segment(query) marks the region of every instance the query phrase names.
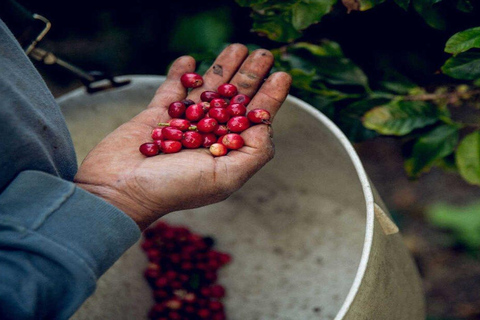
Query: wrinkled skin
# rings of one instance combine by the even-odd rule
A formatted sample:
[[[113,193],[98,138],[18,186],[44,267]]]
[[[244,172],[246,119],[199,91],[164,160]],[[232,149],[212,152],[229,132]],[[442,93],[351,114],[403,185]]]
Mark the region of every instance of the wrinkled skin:
[[[269,51],[261,49],[254,51],[249,55],[246,47],[240,44],[232,44],[224,50],[204,76],[205,85],[192,90],[187,96],[187,90],[181,85],[180,78],[183,74],[195,71],[195,60],[188,56],[182,56],[175,61],[170,69],[165,82],[159,87],[148,108],[110,134],[91,151],[81,165],[74,181],[80,187],[103,198],[123,211],[133,219],[142,230],[162,216],[173,211],[198,207],[218,202],[225,199],[244,184],[252,175],[273,158],[274,152],[271,127],[264,125],[256,125],[241,133],[246,145],[239,150],[231,151],[225,156],[216,158],[211,155],[207,149],[184,150],[175,154],[162,154],[148,159],[137,150],[141,144],[151,140],[150,134],[158,122],[167,122],[170,118],[167,114],[169,103],[187,98],[200,102],[200,93],[207,90],[215,90],[220,84],[231,83],[237,86],[240,92],[253,98],[247,109],[261,108],[267,109],[274,117],[286,97],[292,80],[288,74],[281,72],[274,73],[265,80],[273,64],[273,56]]]

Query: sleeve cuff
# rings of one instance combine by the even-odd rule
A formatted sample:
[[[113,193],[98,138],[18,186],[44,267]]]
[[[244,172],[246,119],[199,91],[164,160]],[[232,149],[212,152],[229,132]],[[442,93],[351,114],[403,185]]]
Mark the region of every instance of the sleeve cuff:
[[[20,173],[4,192],[0,196],[0,224],[12,226],[20,232],[30,233],[34,232],[60,245],[83,261],[98,278],[131,246],[137,241],[140,235],[140,230],[134,221],[124,213],[102,199],[78,187],[73,183],[39,171],[25,171]]]

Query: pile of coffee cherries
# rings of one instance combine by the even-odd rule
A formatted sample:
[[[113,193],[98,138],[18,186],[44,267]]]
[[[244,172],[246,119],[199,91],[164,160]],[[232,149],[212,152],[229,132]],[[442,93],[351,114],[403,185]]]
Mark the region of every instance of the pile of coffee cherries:
[[[166,154],[179,152],[182,148],[193,149],[202,147],[208,148],[213,156],[225,156],[229,150],[235,150],[243,147],[244,141],[240,133],[256,124],[270,124],[270,113],[263,109],[254,109],[247,112],[247,106],[251,99],[247,95],[239,94],[235,85],[226,83],[219,86],[217,91],[203,91],[200,97],[201,101],[197,103],[189,99],[174,102],[169,105],[168,113],[172,119],[166,123],[159,123],[157,128],[152,131],[151,137],[154,141],[142,144],[139,149],[142,154],[149,157],[162,153]],[[203,78],[195,73],[185,73],[181,78],[182,85],[187,88],[195,88],[203,85]]]
[[[214,240],[209,237],[202,237],[193,233],[185,227],[171,226],[162,221],[144,232],[145,241],[141,244],[150,262],[144,274],[153,291],[153,295],[156,302],[149,313],[149,318],[157,320],[202,320],[206,319],[213,320],[226,320],[223,304],[220,300],[225,296],[225,289],[220,285],[216,284],[218,270],[231,261],[231,255],[213,250]]]

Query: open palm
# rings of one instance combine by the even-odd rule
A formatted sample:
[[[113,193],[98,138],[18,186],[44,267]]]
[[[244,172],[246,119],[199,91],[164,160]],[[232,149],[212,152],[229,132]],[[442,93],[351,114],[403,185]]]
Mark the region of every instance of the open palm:
[[[215,90],[221,83],[231,83],[237,86],[240,92],[253,98],[247,109],[260,108],[269,110],[273,118],[286,97],[291,83],[290,75],[280,72],[274,73],[264,82],[273,63],[273,57],[267,50],[259,49],[249,55],[246,47],[239,44],[232,44],[224,50],[204,76],[204,85],[189,92],[181,85],[180,78],[183,73],[195,71],[195,60],[188,56],[181,57],[174,62],[164,83],[160,86],[148,108],[110,134],[91,151],[81,165],[74,181],[81,187],[109,201],[127,214],[143,229],[163,215],[173,211],[202,206],[223,200],[240,187],[256,172],[273,157],[274,151],[270,127],[266,125],[253,126],[242,133],[246,146],[215,159],[206,149],[183,150],[178,153],[146,158],[137,149],[143,143],[149,141],[152,130],[160,122],[167,122],[170,118],[167,111],[169,103],[187,98],[198,101],[201,93],[206,90]]]

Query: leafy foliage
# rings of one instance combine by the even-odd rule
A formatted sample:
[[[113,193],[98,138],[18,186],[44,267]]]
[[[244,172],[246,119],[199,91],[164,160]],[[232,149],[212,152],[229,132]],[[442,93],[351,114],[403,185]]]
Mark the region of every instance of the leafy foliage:
[[[472,184],[480,185],[480,132],[477,131],[470,134],[463,138],[463,139],[460,143],[456,152],[456,162],[460,173],[465,180]]]
[[[352,11],[365,11],[390,3],[402,8],[407,14],[420,15],[428,26],[440,30],[449,30],[451,14],[469,14],[477,4],[470,0],[344,0],[340,1],[332,0],[236,0],[239,5],[252,8],[253,30],[267,36],[271,40],[288,44],[272,50],[276,58],[275,69],[289,72],[293,78],[292,93],[313,105],[329,117],[339,126],[352,142],[358,142],[384,135],[403,137],[409,147],[404,170],[414,179],[435,165],[447,170],[457,170],[467,182],[480,185],[480,132],[475,132],[461,139],[466,131],[480,126],[452,117],[450,108],[468,105],[480,108],[480,37],[480,26],[467,28],[463,31],[447,34],[450,38],[445,45],[445,52],[453,55],[439,68],[447,80],[442,84],[427,89],[420,87],[398,70],[386,70],[382,76],[370,79],[367,72],[345,55],[338,42],[323,39],[295,42],[312,25],[322,21],[325,15],[337,16]],[[473,84],[450,84],[447,75],[453,82],[473,80]],[[358,35],[351,29],[350,37],[368,37],[367,33]]]
[[[386,135],[393,135],[402,136],[411,132],[415,129],[421,128],[434,123],[438,120],[438,109],[432,104],[422,101],[411,101],[393,100],[385,105],[376,107],[367,112],[364,117],[364,123],[365,127],[375,130],[381,134]]]
[[[261,34],[265,35],[272,40],[283,42],[290,42],[300,37],[301,31],[313,24],[318,23],[325,14],[329,13],[333,6],[337,0],[286,0],[282,1],[264,0],[256,0],[252,1],[240,0],[235,1],[242,6],[248,6],[252,8],[252,17],[254,21],[253,26],[253,30]]]
[[[458,54],[469,50],[473,48],[480,48],[480,27],[476,27],[474,28],[468,29],[457,33],[452,36],[447,42],[445,48],[445,52],[453,54]]]
[[[473,250],[478,250],[480,246],[480,203],[475,203],[465,207],[459,207],[442,204],[438,204],[429,208],[427,211],[427,217],[430,222],[431,223],[441,228],[451,231],[454,238],[457,242],[464,245]]]
[[[446,61],[442,68],[443,73],[457,79],[470,80],[474,80],[480,78],[480,52],[466,52],[452,57]]]
[[[436,161],[444,158],[453,153],[458,142],[459,136],[458,126],[445,124],[443,124],[436,127],[419,138],[414,145],[412,155],[405,163],[405,167],[410,176],[416,177],[421,173],[429,170]]]

